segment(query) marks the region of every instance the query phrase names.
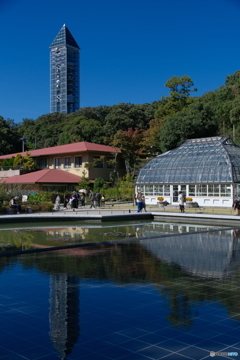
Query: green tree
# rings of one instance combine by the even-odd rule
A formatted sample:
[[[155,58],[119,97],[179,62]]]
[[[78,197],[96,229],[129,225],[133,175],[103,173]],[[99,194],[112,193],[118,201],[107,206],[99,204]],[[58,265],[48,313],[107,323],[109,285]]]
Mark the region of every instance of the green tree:
[[[218,126],[217,122],[214,117],[214,114],[208,104],[204,104],[200,102],[196,102],[189,106],[188,109],[184,110],[169,118],[163,126],[160,136],[160,144],[162,152],[168,151],[181,145],[186,139],[191,138],[199,138],[203,137],[216,136],[218,131]]]
[[[232,124],[233,128],[233,139],[235,142],[236,138],[236,127],[240,127],[240,96],[237,96],[232,103],[232,108],[230,111],[230,120]]]
[[[23,123],[20,123],[18,128],[19,138],[25,137],[23,138],[27,139],[27,143],[26,145],[28,149],[33,149],[37,148],[37,141],[39,136],[36,132],[35,127],[36,121],[32,119],[24,118],[22,122]]]
[[[192,89],[194,85],[193,81],[188,75],[184,75],[180,77],[174,76],[172,77],[166,82],[165,87],[169,88],[169,94],[170,96],[162,98],[162,101],[158,108],[155,112],[154,117],[160,119],[172,116],[178,112],[186,108],[190,104],[195,101],[195,98],[190,98],[190,93],[197,91],[196,87]]]
[[[95,178],[94,183],[94,188],[93,188],[95,192],[100,192],[100,191],[103,187],[105,183],[105,180],[104,179],[99,177],[100,178]]]
[[[88,191],[89,193],[91,186],[91,184],[89,178],[86,177],[86,174],[85,169],[82,174],[81,179],[78,184],[79,185],[79,189],[84,189]]]
[[[229,76],[226,76],[226,78],[225,85],[228,86],[238,86],[240,89],[240,72],[239,70],[237,71],[233,74]]]
[[[5,120],[1,115],[0,117],[0,155],[6,155],[4,154],[14,153],[21,150],[21,144],[19,138],[16,127],[12,125],[14,124],[12,120]]]
[[[152,107],[148,104],[139,105],[135,105],[130,103],[120,103],[120,104],[112,106],[109,113],[105,119],[104,132],[107,137],[112,137],[116,134],[118,130],[124,131],[128,131],[129,128],[134,128],[147,129],[149,121],[153,118],[153,111],[151,111]]]
[[[6,159],[5,158],[1,164],[1,166],[2,168],[7,167],[13,167],[14,161],[14,157]]]

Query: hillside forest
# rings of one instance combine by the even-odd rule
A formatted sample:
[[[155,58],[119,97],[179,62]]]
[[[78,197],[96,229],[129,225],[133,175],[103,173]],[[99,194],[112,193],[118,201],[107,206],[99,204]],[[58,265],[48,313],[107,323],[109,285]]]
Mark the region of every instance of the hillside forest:
[[[168,96],[163,96],[160,100],[150,103],[140,104],[122,103],[110,106],[86,107],[70,114],[56,113],[51,113],[43,115],[34,120],[26,118],[17,124],[11,119],[5,119],[0,115],[0,155],[22,152],[22,139],[25,139],[25,150],[30,150],[84,141],[114,146],[120,148],[129,174],[136,172],[136,164],[141,164],[143,160],[162,153],[179,146],[187,139],[213,136],[230,135],[236,144],[240,145],[240,70],[231,75],[226,77],[225,84],[215,91],[210,91],[198,97],[193,79],[186,75],[172,77],[164,84],[169,90]]]

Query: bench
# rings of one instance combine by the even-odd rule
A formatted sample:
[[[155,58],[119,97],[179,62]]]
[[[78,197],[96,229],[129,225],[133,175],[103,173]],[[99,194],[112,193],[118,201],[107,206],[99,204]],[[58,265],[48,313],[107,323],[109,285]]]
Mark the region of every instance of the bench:
[[[22,206],[22,213],[32,213],[33,211],[32,212],[32,207],[30,207]]]
[[[7,208],[7,214],[16,214],[17,212],[18,211],[14,208]]]
[[[33,212],[31,207],[28,207],[22,206],[21,211],[22,209],[21,213],[31,213]],[[12,214],[16,214],[17,213],[17,209],[16,208],[12,208],[11,207],[7,208],[7,214],[12,215]]]

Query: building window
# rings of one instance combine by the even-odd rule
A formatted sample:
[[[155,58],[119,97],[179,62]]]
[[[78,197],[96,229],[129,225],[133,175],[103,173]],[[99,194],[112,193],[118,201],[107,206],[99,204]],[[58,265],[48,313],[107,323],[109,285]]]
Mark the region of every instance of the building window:
[[[189,185],[189,194],[188,192],[189,196],[195,196],[195,185],[191,185],[193,184]]]
[[[220,187],[220,193],[222,197],[231,197],[231,185],[229,184],[221,184]]]
[[[47,158],[40,158],[36,160],[36,164],[38,169],[46,169],[47,167]]]
[[[163,196],[163,185],[154,185],[154,193],[152,193],[156,196]]]
[[[166,196],[170,196],[170,185],[164,185],[164,195]]]
[[[65,157],[64,162],[64,168],[71,168],[71,157]]]
[[[61,158],[55,158],[54,161],[55,165],[55,169],[60,169],[61,167]]]
[[[103,168],[103,158],[102,158],[99,156],[94,156],[94,168]]]
[[[207,185],[205,184],[200,184],[202,185],[197,185],[197,194],[195,195],[200,196],[207,196]],[[219,190],[218,191],[219,193]]]
[[[79,168],[82,167],[82,156],[77,156],[75,157],[74,166],[75,168]]]
[[[217,184],[218,185],[213,184],[209,184],[208,187],[208,196],[218,196],[218,198],[220,194],[219,193],[219,185]]]
[[[145,185],[144,190],[145,195],[153,195],[153,185]]]

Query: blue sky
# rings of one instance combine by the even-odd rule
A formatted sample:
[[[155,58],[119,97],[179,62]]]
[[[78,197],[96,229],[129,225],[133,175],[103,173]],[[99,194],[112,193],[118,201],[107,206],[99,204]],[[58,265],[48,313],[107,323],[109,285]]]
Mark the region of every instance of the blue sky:
[[[239,24],[240,12],[240,1],[236,0],[30,0],[0,0],[1,27],[0,50],[0,115],[7,119],[13,119],[16,123],[25,118],[34,118],[50,112],[50,52],[49,45],[65,23],[81,48],[80,82],[81,92],[80,101],[81,107],[119,104],[125,102],[139,104],[152,102],[168,94],[164,85],[171,76],[189,75],[193,80],[199,96],[208,91],[217,89],[224,84],[226,76],[240,69],[240,28]]]

